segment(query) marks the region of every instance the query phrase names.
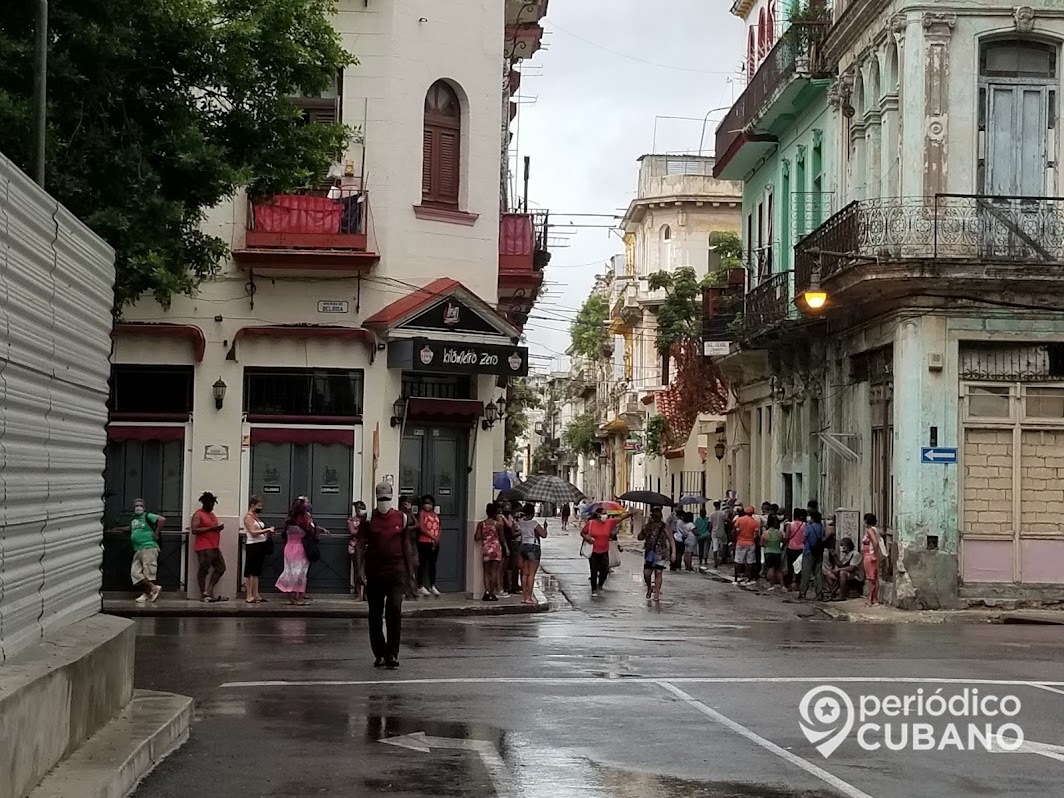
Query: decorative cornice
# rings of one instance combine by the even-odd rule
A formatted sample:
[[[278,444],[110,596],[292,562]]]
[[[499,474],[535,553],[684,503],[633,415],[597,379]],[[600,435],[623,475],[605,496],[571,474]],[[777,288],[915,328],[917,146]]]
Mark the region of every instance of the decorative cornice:
[[[1013,13],[1014,25],[1017,32],[1026,33],[1033,32],[1035,16],[1033,9],[1029,6],[1020,6],[1013,9]]]
[[[924,12],[922,19],[922,23],[926,33],[926,37],[930,40],[937,40],[944,41],[949,39],[956,24],[957,17],[955,13],[939,12]]]

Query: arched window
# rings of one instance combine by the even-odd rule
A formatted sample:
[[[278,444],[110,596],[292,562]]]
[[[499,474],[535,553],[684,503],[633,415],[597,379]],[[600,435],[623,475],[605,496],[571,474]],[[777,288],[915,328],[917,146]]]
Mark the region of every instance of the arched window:
[[[748,85],[753,77],[756,67],[755,42],[755,30],[754,26],[750,26],[748,30],[747,62],[746,69],[746,81]]]
[[[759,12],[758,33],[758,58],[759,62],[764,58],[768,50],[768,28],[766,18],[766,12],[763,7]]]
[[[659,261],[658,268],[661,270],[669,270],[671,267],[671,244],[672,238],[670,226],[666,224],[661,227],[659,234]]]
[[[457,208],[459,203],[461,130],[461,107],[455,90],[445,81],[439,80],[431,86],[426,96],[424,108],[423,165],[423,204]]]
[[[770,0],[768,7],[768,15],[767,19],[768,29],[768,38],[770,50],[775,43],[777,31],[776,26],[776,9],[777,7],[776,0]]]

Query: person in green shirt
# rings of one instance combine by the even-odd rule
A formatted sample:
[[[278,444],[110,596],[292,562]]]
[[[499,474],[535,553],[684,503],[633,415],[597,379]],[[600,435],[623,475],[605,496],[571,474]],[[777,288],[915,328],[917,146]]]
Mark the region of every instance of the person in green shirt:
[[[761,537],[762,544],[769,585],[769,590],[778,589],[783,589],[782,567],[783,551],[783,537],[780,527],[780,521],[777,515],[769,514],[766,523],[766,528]]]
[[[698,516],[694,520],[697,541],[699,560],[699,571],[705,573],[708,569],[711,531],[709,522],[706,513],[705,507],[703,504]]]
[[[129,526],[130,538],[133,550],[133,560],[131,568],[131,581],[143,591],[135,600],[138,604],[156,600],[163,589],[156,583],[159,551],[157,539],[166,521],[164,516],[147,512],[144,499],[136,498],[133,505],[134,516]]]

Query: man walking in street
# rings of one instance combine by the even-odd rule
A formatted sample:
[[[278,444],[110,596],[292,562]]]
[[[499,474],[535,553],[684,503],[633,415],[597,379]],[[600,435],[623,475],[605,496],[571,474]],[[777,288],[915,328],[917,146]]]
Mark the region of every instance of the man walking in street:
[[[375,489],[376,506],[367,523],[362,524],[359,530],[359,545],[364,546],[364,554],[370,642],[374,657],[374,667],[398,668],[401,633],[401,609],[408,580],[415,579],[411,541],[406,529],[406,515],[393,507],[393,485],[382,481]]]
[[[805,527],[804,544],[804,549],[800,579],[799,599],[806,599],[809,588],[812,582],[816,599],[820,601],[825,600],[824,587],[823,564],[825,541],[825,532],[820,511],[812,510],[808,515],[809,520]]]
[[[757,576],[754,570],[755,566],[755,544],[761,533],[761,525],[759,519],[755,516],[753,506],[747,506],[741,515],[735,519],[734,524],[736,531],[735,566],[735,583],[740,584],[756,581]]]
[[[217,503],[216,495],[208,491],[200,496],[201,509],[195,511],[192,518],[191,531],[195,538],[194,547],[198,562],[197,582],[203,602],[210,603],[226,601],[227,597],[215,596],[214,592],[219,581],[226,571],[226,564],[220,548],[220,533],[224,528],[213,511]]]

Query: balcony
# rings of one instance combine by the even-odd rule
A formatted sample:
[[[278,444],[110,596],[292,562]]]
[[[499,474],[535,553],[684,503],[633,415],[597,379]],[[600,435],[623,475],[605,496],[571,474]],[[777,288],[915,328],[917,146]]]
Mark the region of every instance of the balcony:
[[[829,12],[824,10],[825,21],[805,21],[792,23],[778,40],[757,69],[746,88],[716,129],[714,178],[734,180],[742,179],[760,159],[769,153],[777,144],[777,123],[791,121],[796,110],[810,101],[806,93],[815,80],[831,77],[819,54],[819,47],[830,27]]]
[[[727,284],[703,289],[703,316],[702,327],[704,356],[719,356],[727,354],[730,347],[730,342],[736,339],[742,321],[743,299],[743,284]]]
[[[1064,275],[1064,198],[941,194],[935,196],[888,198],[852,202],[807,236],[795,247],[795,293],[807,289],[816,273],[829,296],[829,303],[840,302],[844,296],[853,303],[933,292],[956,295],[960,292],[1015,290],[1022,284],[1031,291],[1060,286]]]
[[[746,294],[743,321],[743,336],[759,335],[783,322],[796,317],[797,313],[792,303],[791,283],[793,271],[773,274],[763,279]]]
[[[245,247],[233,252],[235,261],[243,269],[290,271],[300,273],[321,271],[361,273],[370,270],[379,260],[379,255],[368,250],[366,227],[368,204],[367,193],[342,189],[332,191],[332,198],[322,191],[249,199]]]
[[[544,270],[550,260],[547,241],[547,232],[549,228],[549,214],[544,211],[530,214],[516,213],[505,213],[500,216],[498,293],[499,297],[499,308],[515,326],[523,327],[538,295],[544,280]]]

